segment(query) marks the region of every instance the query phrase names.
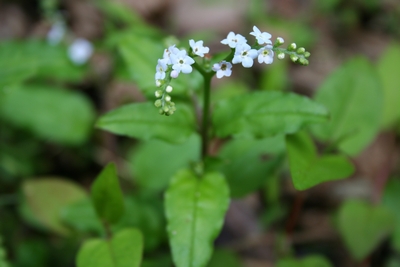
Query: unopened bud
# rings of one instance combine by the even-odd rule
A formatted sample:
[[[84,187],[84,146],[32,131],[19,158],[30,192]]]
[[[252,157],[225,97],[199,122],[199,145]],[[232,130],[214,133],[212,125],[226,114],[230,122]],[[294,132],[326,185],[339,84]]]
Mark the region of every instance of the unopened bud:
[[[166,92],[169,93],[171,93],[173,89],[173,87],[169,85],[166,87]]]
[[[297,56],[293,54],[290,56],[290,59],[294,62],[296,62],[298,60],[298,56]]]
[[[162,84],[160,80],[156,80],[156,85],[157,87],[161,87]]]
[[[295,43],[291,43],[293,44],[290,44],[289,49],[290,50],[295,50],[297,46]]]
[[[175,70],[171,71],[170,77],[171,76],[173,78],[177,78],[179,74],[179,72]]]
[[[278,37],[276,40],[277,45],[282,45],[284,43],[284,39],[282,37]]]
[[[170,102],[171,100],[171,96],[167,95],[165,98],[166,103],[167,102]]]
[[[309,61],[305,58],[301,57],[299,60],[299,62],[303,65],[308,65],[309,63]]]
[[[310,52],[305,52],[304,55],[305,57],[309,57],[311,55]]]
[[[297,53],[300,54],[306,53],[305,52],[305,48],[303,47],[301,47],[297,49]]]
[[[161,107],[162,103],[163,102],[159,99],[157,100],[156,100],[154,104],[157,108],[160,107]]]
[[[161,90],[157,90],[156,92],[155,90],[155,96],[158,98],[162,96],[162,91]]]
[[[278,53],[277,55],[278,59],[284,59],[285,58],[285,54],[283,53]]]

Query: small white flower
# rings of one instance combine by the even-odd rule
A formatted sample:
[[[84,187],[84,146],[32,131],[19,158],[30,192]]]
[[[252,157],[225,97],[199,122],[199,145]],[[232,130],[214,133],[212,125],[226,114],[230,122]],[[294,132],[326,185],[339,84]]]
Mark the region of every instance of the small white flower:
[[[253,28],[253,32],[249,33],[252,35],[256,37],[258,44],[272,44],[271,39],[270,41],[271,36],[272,35],[266,32],[261,32],[255,25]]]
[[[167,64],[170,65],[172,64],[170,57],[171,54],[176,54],[180,51],[179,49],[174,46],[176,45],[173,45],[164,50],[163,56],[164,57],[162,58],[167,60]]]
[[[252,67],[253,63],[253,59],[257,57],[258,53],[257,50],[251,48],[247,43],[243,43],[237,47],[236,48],[234,57],[232,61],[233,64],[242,63],[243,67],[248,68]]]
[[[156,67],[156,71],[155,78],[156,82],[158,80],[163,80],[165,78],[168,67],[167,62],[168,64],[168,59],[158,59],[158,63]]]
[[[229,77],[231,75],[232,71],[232,65],[230,62],[222,61],[219,63],[217,63],[213,65],[212,70],[216,72],[216,74],[217,78],[221,78],[225,76]]]
[[[169,93],[171,93],[173,91],[173,87],[169,85],[166,87],[166,92]]]
[[[91,56],[93,52],[93,47],[91,43],[85,39],[81,38],[77,38],[69,47],[68,52],[69,57],[73,63],[77,65],[81,65],[87,62],[87,61]]]
[[[175,70],[172,70],[170,76],[173,78],[177,78],[179,74],[179,72]]]
[[[204,57],[204,54],[207,54],[209,52],[209,48],[203,46],[203,41],[201,40],[196,42],[192,39],[188,41],[192,49],[193,53],[201,57]]]
[[[180,50],[178,53],[174,54],[171,53],[170,57],[173,65],[172,68],[178,72],[182,72],[186,74],[191,73],[192,71],[192,67],[189,65],[191,65],[195,62],[191,57],[187,56],[187,54],[185,50]]]
[[[246,38],[239,34],[235,34],[234,32],[230,32],[227,37],[227,38],[221,41],[222,44],[229,45],[229,47],[234,48],[235,48],[239,45],[247,42]]]
[[[54,23],[51,28],[47,34],[47,42],[52,45],[57,45],[63,38],[65,34],[66,30],[65,24],[61,21],[58,21]]]
[[[274,58],[274,53],[272,50],[272,46],[270,45],[268,45],[262,48],[258,51],[258,61],[261,65],[261,63],[270,64],[273,62]]]

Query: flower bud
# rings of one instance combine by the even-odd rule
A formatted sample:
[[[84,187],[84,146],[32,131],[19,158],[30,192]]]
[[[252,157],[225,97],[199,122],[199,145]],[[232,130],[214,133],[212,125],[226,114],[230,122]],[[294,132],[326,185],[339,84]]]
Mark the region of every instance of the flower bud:
[[[278,45],[282,45],[284,43],[284,39],[282,37],[278,37],[276,40],[276,44]]]
[[[290,59],[294,62],[295,62],[299,59],[298,56],[297,56],[293,54],[290,56]]]
[[[155,96],[158,98],[162,96],[162,91],[161,90],[157,90],[156,92],[155,90]]]
[[[171,76],[173,78],[177,78],[179,74],[179,72],[175,70],[171,71],[170,77]]]
[[[160,80],[156,80],[156,85],[157,87],[161,87],[162,84]]]
[[[310,52],[306,51],[304,54],[305,57],[309,57],[311,55]]]
[[[285,54],[281,52],[277,54],[278,59],[282,59],[281,60],[285,58]]]
[[[169,85],[166,87],[166,92],[169,93],[171,93],[173,89],[173,87]]]
[[[157,108],[160,107],[161,107],[162,103],[163,102],[159,99],[157,100],[156,100],[154,104]]]
[[[291,45],[287,48],[290,50],[295,50],[297,46],[295,43],[294,43],[290,44]]]
[[[305,48],[303,47],[301,47],[297,49],[297,53],[300,54],[306,53],[305,52]]]
[[[309,61],[305,58],[301,57],[299,60],[300,64],[304,65],[308,65],[309,63]]]
[[[166,103],[167,102],[170,102],[171,100],[171,96],[167,95],[165,98]]]

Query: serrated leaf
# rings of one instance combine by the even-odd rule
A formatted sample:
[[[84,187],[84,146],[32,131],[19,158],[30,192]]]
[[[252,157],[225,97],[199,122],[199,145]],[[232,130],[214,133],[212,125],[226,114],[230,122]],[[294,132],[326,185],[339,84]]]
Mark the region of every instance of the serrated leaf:
[[[182,170],[174,176],[165,195],[165,206],[167,222],[167,228],[174,262],[177,267],[201,267],[206,265],[212,255],[213,247],[213,242],[219,233],[223,224],[224,216],[229,204],[229,192],[228,187],[222,175],[218,173],[206,173],[203,177],[198,177],[189,170]]]
[[[326,109],[321,105],[310,100],[312,99],[291,93],[285,93],[272,91],[258,92],[221,101],[216,106],[213,115],[213,122],[216,133],[219,137],[225,137],[230,135],[261,138],[281,134],[294,133],[304,126],[311,123],[318,123],[326,121],[328,114]]]
[[[68,205],[84,199],[87,195],[83,188],[72,182],[61,178],[53,177],[51,178],[42,178],[27,180],[23,183],[22,188],[26,202],[32,216],[34,216],[35,221],[41,224],[50,230],[63,235],[68,234],[69,231],[62,222],[60,216],[61,210]]]
[[[19,127],[28,129],[41,138],[47,140],[64,144],[70,144],[75,145],[80,144],[86,141],[92,129],[95,116],[93,106],[86,97],[78,92],[71,91],[60,88],[36,85],[19,85],[10,87],[3,92],[0,104],[0,117]]]
[[[345,202],[340,209],[338,215],[338,227],[339,231],[354,259],[361,261],[371,253],[392,231],[395,225],[395,220],[392,214],[387,209],[382,206],[373,206],[365,201],[357,200],[351,200]]]
[[[332,264],[325,258],[321,256],[314,255],[312,256],[308,256],[304,258],[300,259],[285,259],[279,260],[276,266],[277,267],[332,267]]]
[[[351,60],[347,62],[328,77],[316,93],[315,99],[327,107],[331,114],[331,119],[328,123],[312,126],[313,133],[321,140],[337,145],[340,150],[351,155],[356,155],[370,143],[375,136],[379,129],[382,109],[382,92],[376,71],[366,59],[359,57]]]
[[[311,138],[305,132],[299,132],[299,133],[287,136],[286,141],[287,151],[289,159],[290,171],[295,188],[299,190],[304,190],[323,182],[345,178],[351,175],[354,171],[354,167],[350,161],[344,155],[325,155],[318,157],[315,147]]]
[[[129,152],[128,159],[135,181],[140,187],[154,191],[157,191],[166,188],[172,176],[180,169],[189,167],[189,163],[198,161],[200,156],[200,139],[198,135],[194,134],[181,144],[171,144],[158,140],[151,140],[143,143],[137,148]]]
[[[124,202],[122,192],[119,183],[117,175],[116,167],[113,163],[109,163],[102,171],[97,177],[93,184],[91,188],[91,196],[96,212],[100,219],[109,223],[116,223],[121,217],[124,213]]]
[[[377,68],[378,73],[382,82],[383,93],[384,97],[384,101],[382,119],[381,123],[383,127],[390,127],[395,123],[400,121],[400,107],[399,103],[400,95],[400,77],[397,73],[398,64],[400,61],[400,45],[394,43],[389,46],[381,57],[378,63]]]
[[[129,229],[129,228],[116,233],[110,240],[94,239],[86,241],[80,249],[78,253],[76,262],[78,267],[139,267],[142,259],[143,245],[143,238],[141,233],[136,229]]]
[[[195,132],[195,121],[193,113],[190,109],[183,105],[179,105],[176,112],[171,116],[163,116],[158,113],[158,109],[151,103],[147,102],[148,103],[136,103],[123,106],[104,115],[98,120],[96,126],[101,129],[109,131],[113,133],[145,140],[157,139],[172,143],[182,143],[191,135]]]

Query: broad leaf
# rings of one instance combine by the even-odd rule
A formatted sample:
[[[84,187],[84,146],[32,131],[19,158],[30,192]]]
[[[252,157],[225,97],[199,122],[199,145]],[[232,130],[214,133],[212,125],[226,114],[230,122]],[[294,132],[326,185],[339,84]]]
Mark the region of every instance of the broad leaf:
[[[116,233],[110,240],[94,239],[86,241],[80,249],[78,253],[76,263],[78,267],[139,267],[142,259],[143,243],[143,238],[141,232],[133,228],[129,229],[129,228]]]
[[[124,202],[123,197],[119,183],[117,175],[116,167],[113,163],[109,163],[102,171],[97,177],[93,184],[91,188],[91,195],[94,206],[98,216],[104,221],[111,223],[116,223],[121,217],[124,213]]]
[[[43,139],[65,144],[80,144],[87,140],[93,126],[94,118],[94,110],[92,105],[86,97],[80,93],[63,89],[44,86],[37,86],[20,85],[9,87],[5,90],[0,101],[0,116],[14,125],[30,130],[39,137]]]
[[[213,242],[219,233],[223,224],[224,216],[229,204],[229,192],[228,187],[222,175],[218,173],[206,173],[203,177],[198,177],[189,170],[182,170],[175,175],[168,188],[165,195],[165,204],[166,216],[168,223],[167,228],[174,262],[177,267],[201,267],[206,265],[212,255],[213,247]]]
[[[392,179],[386,184],[382,202],[382,204],[394,215],[396,219],[396,223],[394,232],[392,238],[392,246],[396,251],[400,252],[400,211],[399,207],[400,203],[400,183],[399,179]]]
[[[305,132],[299,132],[301,133],[286,136],[286,143],[290,167],[290,171],[295,188],[299,190],[304,190],[323,182],[345,178],[351,175],[354,171],[354,167],[350,161],[344,155],[324,155],[319,158],[312,140]]]
[[[338,215],[338,227],[346,245],[354,258],[359,261],[363,260],[367,256],[391,233],[395,225],[395,220],[392,214],[385,208],[381,206],[373,206],[363,201],[357,200],[351,200],[344,203],[340,209]]]
[[[223,146],[218,155],[223,163],[220,170],[227,179],[232,197],[242,197],[261,187],[265,182],[268,177],[279,165],[282,161],[282,153],[285,149],[283,136],[278,136],[276,137],[261,140],[247,139],[234,139]]]
[[[384,96],[384,101],[382,119],[382,123],[381,121],[383,127],[390,127],[395,123],[400,121],[400,107],[399,103],[400,95],[400,77],[396,70],[400,61],[400,44],[393,44],[389,46],[380,59],[377,66],[378,73],[381,79]]]
[[[177,111],[170,117],[160,115],[157,108],[151,103],[147,102],[145,103],[136,103],[127,105],[111,111],[101,117],[97,122],[97,127],[111,132],[117,134],[124,135],[144,140],[157,139],[163,140],[172,143],[183,143],[195,130],[195,121],[193,112],[189,108],[184,105],[177,105]]]
[[[376,72],[369,62],[363,58],[355,58],[345,64],[329,76],[317,92],[315,99],[326,106],[331,114],[331,119],[328,123],[316,125],[312,128],[315,135],[321,140],[338,145],[340,150],[351,155],[356,155],[369,144],[379,130],[382,107],[382,92]]]
[[[143,143],[137,148],[130,151],[128,157],[135,182],[141,187],[152,190],[157,191],[165,188],[174,174],[180,169],[189,167],[189,163],[198,161],[200,154],[200,140],[199,136],[194,134],[181,144],[171,144],[158,140],[151,140]]]
[[[312,101],[308,98],[291,93],[286,93],[271,91],[265,91],[263,92],[258,92],[221,101],[216,106],[213,115],[213,122],[216,133],[219,137],[225,137],[231,135],[261,138],[281,134],[294,133],[304,126],[311,123],[318,123],[326,121],[328,113],[326,109],[321,105]]]
[[[313,256],[308,256],[304,258],[300,259],[285,259],[279,260],[276,266],[277,267],[332,267],[332,264],[325,258],[321,256],[315,256],[317,255]]]
[[[219,267],[223,266],[236,267],[240,267],[244,265],[240,263],[240,262],[238,258],[232,251],[219,249],[220,250],[216,250],[211,259],[207,267]]]
[[[63,224],[60,218],[60,213],[64,207],[81,200],[87,197],[87,195],[83,188],[68,180],[54,177],[50,178],[44,178],[27,180],[23,183],[22,188],[27,205],[31,215],[34,216],[35,221],[43,225],[48,229],[60,234],[64,235],[69,233],[69,230]]]

